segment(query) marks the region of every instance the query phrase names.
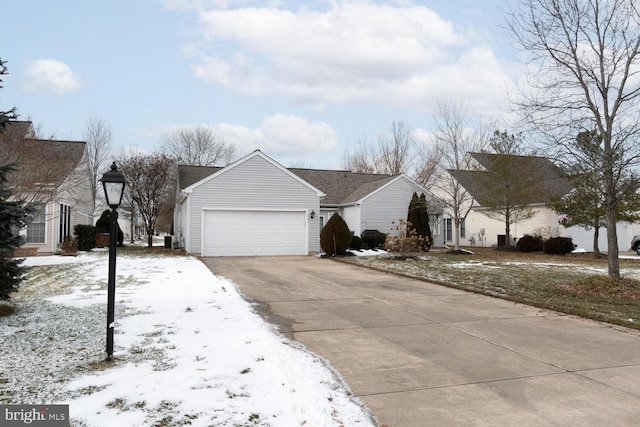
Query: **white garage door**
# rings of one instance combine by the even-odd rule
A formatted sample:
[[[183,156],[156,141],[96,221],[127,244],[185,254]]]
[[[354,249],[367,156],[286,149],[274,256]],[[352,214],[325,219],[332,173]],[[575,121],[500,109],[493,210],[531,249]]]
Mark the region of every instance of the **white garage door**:
[[[304,255],[308,255],[306,231],[306,211],[272,211],[222,210],[209,210],[204,213],[203,250],[203,256]]]

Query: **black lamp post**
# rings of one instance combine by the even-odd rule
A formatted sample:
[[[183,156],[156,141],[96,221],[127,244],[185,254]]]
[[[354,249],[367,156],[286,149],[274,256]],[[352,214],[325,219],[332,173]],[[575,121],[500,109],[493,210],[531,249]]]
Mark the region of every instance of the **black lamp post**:
[[[118,170],[114,161],[109,170],[103,174],[101,180],[103,187],[107,204],[111,208],[109,233],[110,237],[109,244],[108,290],[107,323],[106,351],[107,355],[107,360],[111,360],[113,355],[113,347],[114,325],[115,317],[114,313],[115,307],[115,285],[116,263],[116,251],[117,235],[118,229],[117,224],[118,214],[117,209],[121,203],[124,192],[125,184],[125,178],[121,171]]]

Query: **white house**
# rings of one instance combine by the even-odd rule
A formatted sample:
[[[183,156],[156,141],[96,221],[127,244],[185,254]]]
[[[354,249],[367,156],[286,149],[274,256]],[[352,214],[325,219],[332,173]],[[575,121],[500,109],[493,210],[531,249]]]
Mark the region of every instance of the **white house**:
[[[355,235],[359,235],[364,229],[376,229],[382,232],[389,232],[391,221],[406,218],[408,205],[414,192],[425,193],[434,200],[426,190],[404,175],[393,176],[385,175],[357,174],[347,171],[334,171],[292,168],[287,169],[260,151],[255,151],[247,156],[223,168],[217,167],[179,166],[174,226],[178,242],[187,252],[207,256],[302,255],[320,252],[319,235],[321,229],[331,215],[339,212]],[[440,206],[433,202],[435,209]]]
[[[89,170],[86,155],[86,142],[80,141],[41,140],[36,138],[32,123],[28,121],[10,121],[0,133],[0,163],[14,163],[17,169],[9,174],[8,178],[14,197],[29,202],[34,210],[34,214],[25,228],[19,231],[25,238],[26,243],[18,252],[23,255],[38,255],[57,253],[65,237],[73,235],[73,227],[78,224],[89,225],[93,223],[93,202]]]

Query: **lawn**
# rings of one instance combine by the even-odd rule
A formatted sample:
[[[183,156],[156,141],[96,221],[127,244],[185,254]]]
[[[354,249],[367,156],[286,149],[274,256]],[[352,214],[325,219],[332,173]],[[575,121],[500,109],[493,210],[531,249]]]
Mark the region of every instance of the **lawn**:
[[[473,248],[473,255],[453,255],[442,249],[418,254],[406,260],[398,260],[393,255],[340,257],[340,261],[414,278],[508,300],[619,325],[640,329],[640,280],[640,257],[620,260],[621,273],[624,279],[618,282],[607,279],[607,258],[597,259],[591,254],[546,255],[542,253],[528,253],[499,251],[489,248]]]
[[[0,404],[70,404],[71,426],[253,426],[272,427],[285,425],[373,427],[375,423],[369,411],[355,400],[342,380],[325,361],[310,353],[297,343],[281,336],[256,313],[230,280],[215,275],[199,260],[175,251],[127,247],[118,249],[116,293],[115,350],[113,361],[105,362],[107,251],[82,252],[78,257],[27,257],[28,278],[12,297],[12,305],[0,304],[14,312],[0,317]]]

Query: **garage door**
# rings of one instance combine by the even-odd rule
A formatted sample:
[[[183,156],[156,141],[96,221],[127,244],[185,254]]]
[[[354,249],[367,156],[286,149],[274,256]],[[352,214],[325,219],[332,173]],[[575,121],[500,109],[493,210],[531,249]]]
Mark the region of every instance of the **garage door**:
[[[209,210],[204,213],[203,230],[203,255],[208,256],[307,255],[306,218],[306,211],[258,211],[236,210]]]

